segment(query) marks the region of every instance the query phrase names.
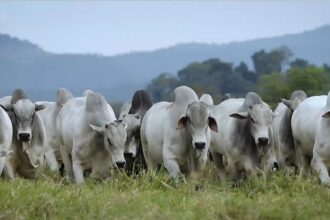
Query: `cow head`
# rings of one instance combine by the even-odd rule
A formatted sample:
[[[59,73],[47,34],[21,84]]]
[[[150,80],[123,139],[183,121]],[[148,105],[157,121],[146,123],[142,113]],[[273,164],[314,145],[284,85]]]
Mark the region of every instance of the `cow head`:
[[[92,129],[99,133],[101,133],[104,137],[104,143],[106,150],[110,153],[112,162],[115,167],[123,168],[125,164],[124,154],[125,144],[127,136],[126,130],[127,126],[125,123],[115,121],[108,124],[107,125],[106,123],[104,127],[99,127],[94,125],[90,125]]]
[[[128,140],[131,140],[132,137],[137,130],[140,126],[142,117],[141,116],[139,112],[138,113],[132,114],[127,114],[123,115],[123,119],[119,120],[122,122],[126,124],[127,124],[127,132]]]
[[[249,128],[249,132],[253,139],[256,146],[257,154],[259,161],[259,165],[264,169],[269,170],[273,168],[278,168],[278,165],[275,156],[274,150],[271,143],[272,134],[271,133],[271,125],[273,118],[273,114],[271,110],[268,105],[261,103],[263,104],[256,104],[250,106],[248,112],[240,112],[232,114],[229,116],[241,120],[247,120],[248,128]]]
[[[207,136],[208,134],[208,128],[216,132],[218,131],[218,126],[216,121],[211,115],[210,117],[210,112],[207,106],[204,102],[192,102],[188,107],[185,114],[181,116],[177,124],[177,129],[182,129],[186,128],[190,132],[192,139],[192,145],[194,149],[202,151],[207,148],[209,139]]]
[[[292,112],[297,108],[299,104],[307,98],[307,94],[304,91],[300,90],[295,90],[291,95],[290,100],[284,99],[282,97],[281,102],[284,104],[290,109],[291,109]]]
[[[12,113],[15,121],[15,124],[17,128],[17,140],[19,141],[26,142],[30,142],[32,138],[32,131],[35,119],[35,113],[40,110],[44,109],[46,107],[43,105],[38,105],[33,103],[28,99],[21,99],[16,102],[16,103],[11,105],[6,108],[7,111]]]

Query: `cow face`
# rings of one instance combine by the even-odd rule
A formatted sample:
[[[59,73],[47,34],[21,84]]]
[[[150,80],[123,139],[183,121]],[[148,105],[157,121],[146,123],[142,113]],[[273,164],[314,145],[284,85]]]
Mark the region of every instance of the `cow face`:
[[[251,128],[251,133],[254,138],[256,144],[262,146],[269,144],[271,136],[269,130],[270,132],[271,125],[273,118],[273,114],[271,110],[267,105],[259,104],[251,107],[250,106],[249,117]]]
[[[123,115],[123,119],[120,121],[122,122],[126,124],[127,124],[127,135],[129,140],[130,140],[138,128],[140,127],[141,119],[142,118],[139,113],[134,113],[136,114],[129,114]]]
[[[177,124],[177,129],[181,129],[186,128],[188,129],[191,135],[192,139],[192,145],[194,149],[202,151],[202,150],[206,149],[209,144],[209,137],[208,128],[216,132],[218,131],[218,128],[216,120],[210,116],[210,112],[206,104],[202,102],[194,102],[189,105],[185,114],[181,116]]]
[[[30,100],[26,99],[21,99],[14,104],[10,106],[8,110],[13,113],[15,119],[15,123],[17,128],[17,137],[18,141],[27,142],[31,141],[32,137],[32,131],[35,119],[35,113],[40,110],[44,109],[46,107],[43,105],[37,105],[31,102]]]
[[[250,133],[254,139],[256,145],[264,146],[265,145],[269,144],[270,139],[270,135],[269,132],[273,118],[273,114],[269,106],[262,104],[255,104],[257,105],[250,106],[248,112],[242,112],[231,114],[230,117],[233,117],[237,119],[249,120]]]
[[[124,154],[125,144],[127,138],[127,134],[126,131],[127,125],[126,124],[121,122],[116,121],[105,125],[104,127],[100,127],[92,125],[89,125],[93,128],[92,129],[104,135],[104,142],[106,150],[108,151],[111,156],[111,159],[114,166],[120,168],[124,168],[125,164]]]
[[[262,169],[270,170],[273,168],[279,168],[275,157],[275,153],[271,143],[272,134],[271,133],[271,125],[273,118],[273,114],[271,110],[268,105],[262,104],[257,104],[250,107],[248,112],[235,113],[229,116],[243,120],[248,120],[249,125],[250,133],[256,145],[257,156],[259,161],[259,165],[260,165]]]

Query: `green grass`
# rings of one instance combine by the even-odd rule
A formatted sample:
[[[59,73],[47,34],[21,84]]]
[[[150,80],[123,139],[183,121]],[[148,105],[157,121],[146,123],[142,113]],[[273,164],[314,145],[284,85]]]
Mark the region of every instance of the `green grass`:
[[[316,178],[302,179],[297,176],[290,176],[279,172],[267,178],[257,177],[243,183],[237,187],[232,187],[229,182],[220,182],[214,178],[206,178],[199,181],[189,181],[178,186],[168,181],[168,177],[166,173],[153,174],[149,173],[135,179],[129,177],[121,173],[116,173],[111,179],[101,182],[88,179],[85,185],[79,186],[65,183],[63,179],[48,173],[42,176],[39,180],[35,181],[20,179],[13,181],[0,180],[0,219],[330,219],[330,189],[320,185]]]

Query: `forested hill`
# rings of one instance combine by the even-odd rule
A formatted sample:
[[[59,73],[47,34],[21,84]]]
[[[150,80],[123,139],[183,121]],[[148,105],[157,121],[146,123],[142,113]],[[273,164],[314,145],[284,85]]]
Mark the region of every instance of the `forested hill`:
[[[93,54],[55,54],[45,51],[37,45],[0,33],[0,96],[9,95],[14,88],[21,87],[35,100],[54,99],[55,92],[58,87],[67,87],[77,95],[87,88],[102,92],[110,101],[128,100],[134,91],[145,87],[150,81],[161,73],[166,72],[175,73],[191,62],[206,60],[210,58],[216,58],[236,64],[244,60],[252,69],[251,54],[262,49],[269,50],[282,46],[286,46],[290,48],[295,56],[306,60],[317,65],[330,62],[330,24],[310,31],[277,37],[218,45],[212,44],[188,43],[148,52],[138,52],[115,56],[105,56]]]

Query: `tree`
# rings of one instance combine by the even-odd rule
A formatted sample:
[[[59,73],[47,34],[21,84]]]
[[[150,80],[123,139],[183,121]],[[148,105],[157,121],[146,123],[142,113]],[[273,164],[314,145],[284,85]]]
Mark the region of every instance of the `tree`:
[[[303,59],[298,58],[294,60],[295,61],[290,62],[290,68],[305,68],[309,66],[309,65],[308,61]]]
[[[326,72],[324,68],[309,66],[310,67],[302,68],[294,68],[289,70],[287,74],[288,81],[290,88],[291,92],[292,91],[299,89],[304,90],[309,96],[316,95],[327,94],[330,88],[329,85],[329,76]]]
[[[254,72],[249,70],[247,65],[243,62],[241,62],[238,66],[234,68],[234,72],[238,73],[239,74],[245,79],[252,82],[256,82],[257,80],[257,76]]]
[[[284,74],[278,73],[274,73],[267,75],[263,75],[259,78],[257,86],[258,89],[257,89],[260,94],[267,103],[274,107],[280,100],[280,98],[289,96],[289,87]]]
[[[174,90],[178,85],[179,87],[179,81],[172,75],[168,73],[162,73],[156,78],[152,80],[151,85],[150,83],[147,87],[147,90],[151,95],[152,96],[154,101],[169,100],[170,97],[169,96],[170,92]]]
[[[266,74],[270,74],[276,72],[281,73],[284,65],[285,64],[287,63],[289,59],[292,55],[292,53],[290,49],[286,47],[281,47],[271,51],[268,53],[263,50],[257,52],[253,54],[251,58],[252,58],[256,74],[259,76]]]

